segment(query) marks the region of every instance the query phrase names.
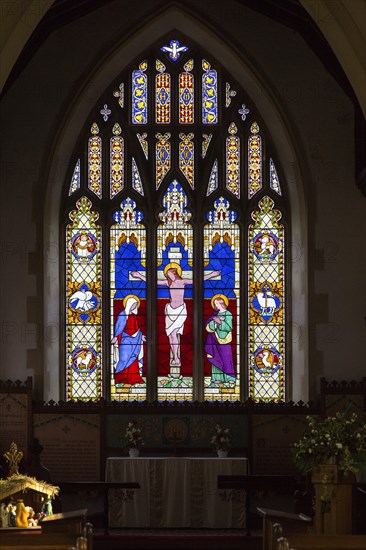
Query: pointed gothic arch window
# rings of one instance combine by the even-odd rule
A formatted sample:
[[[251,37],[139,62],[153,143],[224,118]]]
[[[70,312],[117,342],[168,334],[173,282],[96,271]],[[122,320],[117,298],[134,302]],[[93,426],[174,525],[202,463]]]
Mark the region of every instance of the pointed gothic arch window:
[[[286,191],[274,147],[259,113],[241,88],[220,64],[190,41],[181,37],[157,43],[119,75],[98,101],[81,133],[70,167],[64,195],[65,293],[63,298],[65,313],[65,358],[66,398],[80,400],[100,399],[101,395],[121,402],[147,399],[176,400],[239,401],[249,397],[257,401],[284,401],[287,383],[285,322],[289,304],[286,295],[286,249],[288,238]]]

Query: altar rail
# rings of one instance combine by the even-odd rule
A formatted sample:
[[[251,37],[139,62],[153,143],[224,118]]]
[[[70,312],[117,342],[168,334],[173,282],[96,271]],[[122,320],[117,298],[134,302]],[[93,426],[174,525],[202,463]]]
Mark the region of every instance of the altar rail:
[[[252,524],[253,522],[251,515],[251,504],[252,496],[259,492],[268,493],[273,493],[277,495],[290,495],[295,498],[295,491],[303,491],[305,487],[304,480],[300,480],[298,477],[283,475],[220,475],[217,480],[217,485],[218,489],[242,490],[245,497],[246,521],[246,526],[247,536],[251,535]],[[303,514],[295,516],[297,517],[306,518]],[[265,531],[268,531],[268,527]],[[262,510],[258,508],[257,510]]]
[[[1,550],[8,550],[16,548],[20,550],[68,550],[72,547],[76,547],[78,538],[83,536],[84,527],[87,516],[87,509],[81,509],[66,513],[54,514],[44,518],[38,527],[32,528],[5,528],[0,529],[0,546]],[[87,546],[86,550],[92,550],[92,532],[89,532],[86,539],[83,539]]]
[[[83,499],[86,503],[90,500],[100,499],[102,501],[103,513],[96,515],[88,514],[88,520],[91,521],[94,526],[103,527],[106,533],[108,530],[108,519],[109,497],[109,490],[116,490],[125,492],[126,494],[131,493],[135,490],[140,489],[140,484],[133,481],[128,482],[98,481],[91,482],[91,481],[79,482],[67,482],[59,483],[60,491],[60,498],[65,495],[70,494],[77,495],[79,499]]]
[[[263,525],[263,550],[285,550],[290,548],[293,550],[365,550],[366,546],[366,535],[357,534],[347,535],[338,534],[334,535],[314,534],[311,518],[303,514],[294,514],[280,511],[257,508],[258,514],[262,517]]]

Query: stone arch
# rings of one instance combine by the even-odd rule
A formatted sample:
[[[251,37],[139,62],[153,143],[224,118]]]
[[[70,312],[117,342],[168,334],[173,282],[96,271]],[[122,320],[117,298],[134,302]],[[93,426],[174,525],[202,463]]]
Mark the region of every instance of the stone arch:
[[[292,371],[292,383],[287,395],[294,401],[308,399],[307,304],[307,214],[303,180],[308,169],[302,163],[295,137],[285,114],[286,107],[280,105],[271,93],[263,78],[248,60],[244,53],[231,46],[229,41],[180,8],[174,6],[165,10],[139,28],[127,39],[116,45],[98,65],[71,104],[53,142],[46,161],[46,190],[44,214],[44,246],[51,245],[61,251],[59,227],[59,212],[67,168],[80,131],[89,113],[90,102],[85,100],[95,89],[97,96],[110,84],[117,74],[143,50],[146,44],[153,43],[168,32],[178,31],[195,41],[201,43],[208,52],[223,64],[243,88],[264,119],[285,175],[291,214],[291,251],[289,279],[289,289],[292,300],[292,313],[288,317],[292,335],[288,361]],[[44,263],[44,326],[60,324],[60,294],[62,290],[59,261]],[[44,399],[60,400],[60,340],[45,341],[44,352]]]

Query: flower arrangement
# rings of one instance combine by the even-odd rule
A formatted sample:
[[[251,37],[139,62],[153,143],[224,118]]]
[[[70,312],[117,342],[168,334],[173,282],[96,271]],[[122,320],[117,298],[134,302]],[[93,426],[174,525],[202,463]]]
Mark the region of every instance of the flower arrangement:
[[[338,468],[346,472],[356,473],[366,468],[366,423],[365,418],[361,418],[355,413],[349,416],[345,413],[337,412],[335,416],[323,419],[307,416],[308,424],[308,428],[298,442],[294,444],[293,455],[295,463],[300,471],[304,473],[309,471],[316,465],[331,462],[337,464]]]
[[[139,449],[143,444],[144,446],[144,441],[141,435],[141,429],[137,426],[137,422],[133,420],[128,423],[125,433],[125,438],[127,443],[127,447],[130,448],[134,448]]]
[[[215,428],[214,433],[211,439],[211,444],[216,451],[222,450],[226,451],[230,448],[231,444],[229,433],[229,428],[223,428],[220,424],[216,424]]]

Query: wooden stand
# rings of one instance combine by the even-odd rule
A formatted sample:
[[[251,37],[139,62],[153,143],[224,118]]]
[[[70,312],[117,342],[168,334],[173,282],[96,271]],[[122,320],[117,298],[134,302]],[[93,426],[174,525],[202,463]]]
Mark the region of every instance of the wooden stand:
[[[315,532],[318,534],[327,534],[331,535],[352,533],[352,501],[353,479],[344,475],[334,463],[315,466],[312,473],[312,482],[314,486],[315,496]]]
[[[250,512],[251,506],[251,496],[259,491],[264,491],[273,492],[276,494],[293,494],[296,489],[302,488],[303,484],[298,482],[294,476],[276,475],[226,475],[219,475],[217,485],[218,489],[226,490],[228,489],[240,491],[245,491],[245,497],[246,515],[246,532],[249,537],[251,534],[251,516]],[[256,510],[265,510],[261,508]]]
[[[82,535],[83,531],[83,526],[86,521],[87,509],[83,509],[75,511],[55,514],[45,517],[40,523],[42,533],[66,533],[78,536]]]
[[[296,514],[261,508],[257,507],[257,512],[263,519],[263,550],[271,550],[277,547],[277,535],[273,527],[280,524],[281,530],[285,527],[287,532],[294,533],[306,533],[311,523],[311,518],[303,514]]]
[[[67,550],[76,545],[77,538],[83,533],[83,527],[86,519],[87,509],[82,509],[76,511],[51,515],[44,518],[38,527],[24,529],[14,528],[0,529],[0,546],[1,550],[10,550],[18,548],[22,550]],[[88,546],[91,550],[91,545]]]

